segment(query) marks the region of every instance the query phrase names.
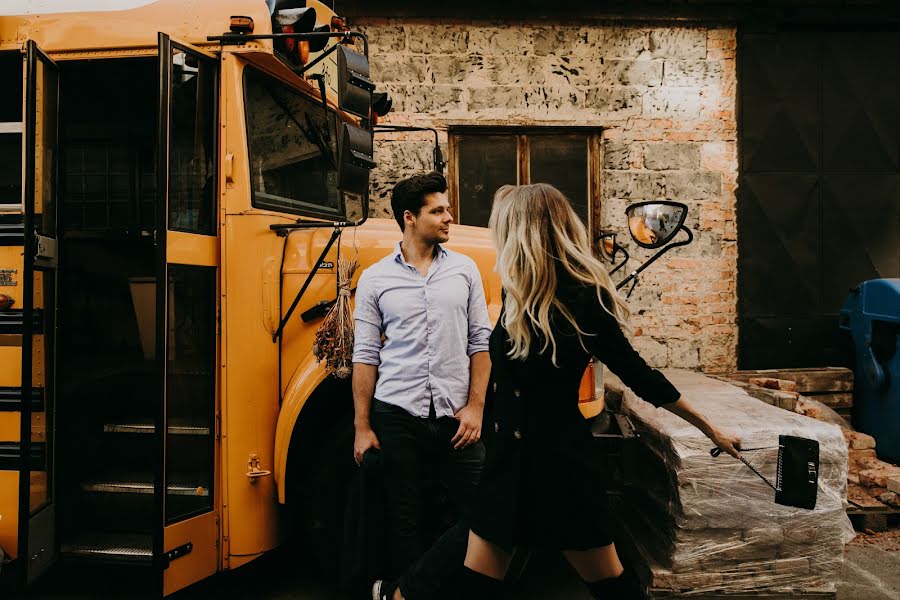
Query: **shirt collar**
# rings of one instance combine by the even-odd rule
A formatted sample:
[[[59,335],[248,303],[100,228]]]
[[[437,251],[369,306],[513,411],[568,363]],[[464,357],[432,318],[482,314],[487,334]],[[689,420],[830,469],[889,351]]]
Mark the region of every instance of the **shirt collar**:
[[[405,260],[401,250],[401,243],[403,242],[398,242],[394,248],[393,255],[395,261],[401,264],[408,264]],[[442,259],[446,257],[448,253],[447,251],[441,244],[437,244],[438,251],[437,254],[436,259],[438,258]]]

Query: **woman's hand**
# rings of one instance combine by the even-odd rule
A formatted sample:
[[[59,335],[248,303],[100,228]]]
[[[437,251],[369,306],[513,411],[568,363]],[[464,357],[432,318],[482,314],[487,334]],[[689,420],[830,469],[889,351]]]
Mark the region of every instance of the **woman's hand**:
[[[736,458],[740,459],[741,438],[729,430],[717,427],[696,410],[687,399],[682,396],[675,402],[663,405],[664,408],[684,419],[699,429],[721,450]]]
[[[741,438],[732,432],[726,429],[721,429],[713,427],[711,431],[707,434],[709,438],[718,448],[732,456],[739,459],[740,455]]]

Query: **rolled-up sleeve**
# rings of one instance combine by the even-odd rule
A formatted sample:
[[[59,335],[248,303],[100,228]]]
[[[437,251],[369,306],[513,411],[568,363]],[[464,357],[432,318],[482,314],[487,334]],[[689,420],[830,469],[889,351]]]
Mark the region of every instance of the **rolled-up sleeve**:
[[[468,343],[467,352],[468,356],[481,352],[487,352],[489,348],[489,340],[491,332],[491,325],[486,303],[483,285],[480,273],[474,261],[470,263],[470,276],[468,310]]]
[[[355,297],[354,320],[354,339],[353,362],[377,366],[380,365],[380,353],[382,346],[382,337],[383,321],[377,300],[377,295],[370,277],[364,272],[361,276],[357,286]]]

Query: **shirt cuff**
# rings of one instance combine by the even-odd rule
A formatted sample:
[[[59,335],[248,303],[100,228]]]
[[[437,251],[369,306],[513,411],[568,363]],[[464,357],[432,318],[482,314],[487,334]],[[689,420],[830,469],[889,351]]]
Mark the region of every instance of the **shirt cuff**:
[[[369,350],[355,350],[353,354],[352,361],[354,363],[364,364],[374,366],[380,366],[380,356],[378,352]]]
[[[468,346],[467,353],[469,357],[477,353],[484,352],[489,352],[489,344],[485,343],[479,343],[477,344],[471,344]]]

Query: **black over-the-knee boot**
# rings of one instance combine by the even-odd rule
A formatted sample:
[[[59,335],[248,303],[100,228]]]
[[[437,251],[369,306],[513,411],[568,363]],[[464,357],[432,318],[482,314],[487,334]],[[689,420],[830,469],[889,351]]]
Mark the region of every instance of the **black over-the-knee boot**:
[[[644,591],[637,578],[630,570],[626,569],[620,576],[612,578],[603,579],[592,582],[585,582],[594,599],[599,600],[645,600],[646,597]]]
[[[502,598],[503,590],[503,582],[472,570],[467,567],[463,567],[460,578],[458,590],[461,592],[460,597],[464,597],[473,600],[497,600]]]

